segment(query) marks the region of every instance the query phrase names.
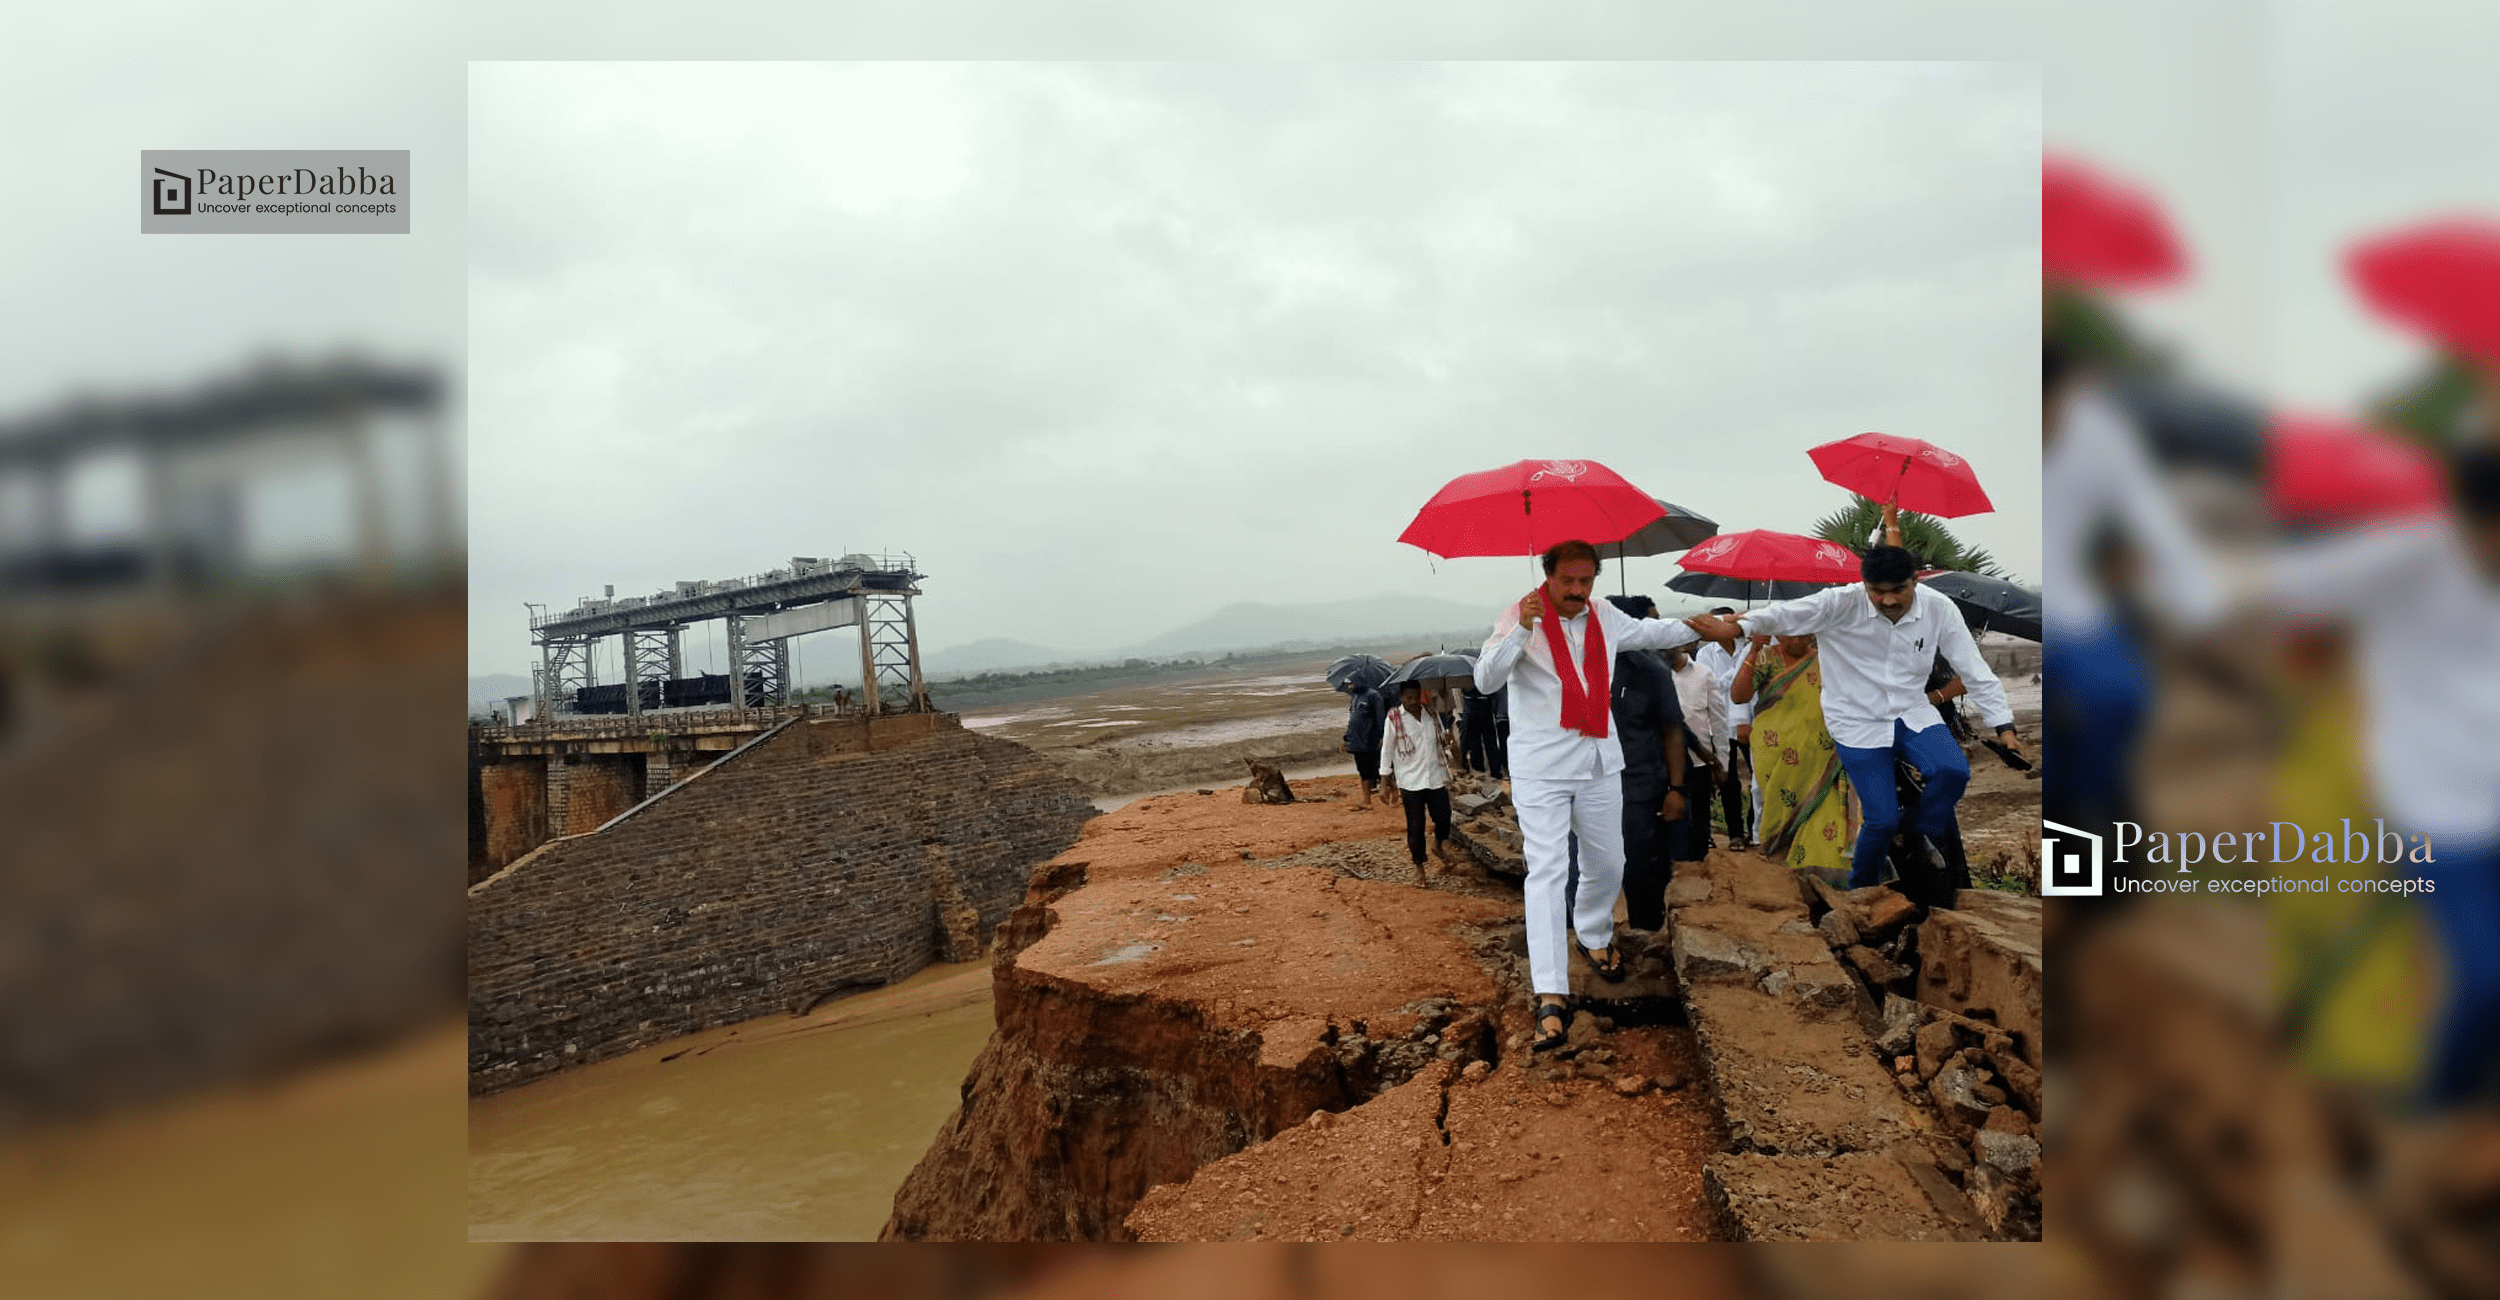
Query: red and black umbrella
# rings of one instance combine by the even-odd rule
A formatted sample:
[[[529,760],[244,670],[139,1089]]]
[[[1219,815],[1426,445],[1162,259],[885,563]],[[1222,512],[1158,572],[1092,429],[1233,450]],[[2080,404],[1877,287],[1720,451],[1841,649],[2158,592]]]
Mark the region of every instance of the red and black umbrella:
[[[1742,579],[1830,584],[1849,583],[1862,580],[1860,559],[1852,550],[1835,542],[1766,529],[1715,535],[1685,553],[1678,565],[1687,570]]]
[[[1827,481],[1877,501],[1928,515],[1948,518],[1990,512],[1994,508],[1966,459],[1917,438],[1869,432],[1812,448],[1809,455]]]
[[[2271,422],[2266,447],[2266,494],[2270,507],[2285,521],[2311,524],[2383,521],[2435,514],[2446,508],[2448,494],[2443,469],[2430,451],[2396,436],[2357,424],[2311,415],[2282,415]]]
[[[1601,544],[1623,541],[1663,515],[1662,504],[1603,465],[1589,460],[1531,460],[1455,478],[1432,497],[1397,539],[1446,558],[1481,556],[1533,556],[1569,539]]]
[[[2046,277],[2114,291],[2160,287],[2182,279],[2188,262],[2159,205],[2149,195],[2073,159],[2053,158],[2044,161],[2042,176],[2042,266]]]
[[[2360,294],[2378,314],[2447,348],[2490,365],[2500,366],[2500,223],[2471,217],[2440,220],[2366,240],[2346,251],[2346,270]]]

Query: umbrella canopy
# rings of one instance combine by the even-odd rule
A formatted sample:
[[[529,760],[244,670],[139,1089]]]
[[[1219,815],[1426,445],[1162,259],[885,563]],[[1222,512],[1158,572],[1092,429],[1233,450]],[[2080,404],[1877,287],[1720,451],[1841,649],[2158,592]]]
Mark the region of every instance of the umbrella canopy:
[[[2149,196],[2072,159],[2054,158],[2044,161],[2042,176],[2042,270],[2046,277],[2104,289],[2122,290],[2155,288],[2175,282],[2185,276],[2187,261],[2159,205]]]
[[[1386,684],[1393,689],[1411,681],[1421,683],[1427,691],[1472,685],[1475,664],[1466,657],[1453,653],[1438,653],[1419,657],[1399,667]]]
[[[2042,641],[2040,594],[2004,580],[1961,571],[1930,571],[1919,574],[1919,582],[1951,598],[1963,613],[1966,622],[1976,630],[1993,630],[2036,642]]]
[[[1367,654],[1344,656],[1330,664],[1326,671],[1326,677],[1332,688],[1348,694],[1374,689],[1388,679],[1395,671],[1395,667],[1383,659]]]
[[[2112,378],[2105,390],[2144,434],[2153,453],[2165,463],[2202,465],[2253,480],[2265,455],[2267,416],[2260,406],[2235,396],[2182,383],[2170,376],[2124,375]]]
[[[2457,218],[2437,221],[2363,241],[2346,252],[2346,269],[2359,293],[2377,313],[2396,324],[2426,336],[2445,347],[2489,365],[2500,365],[2500,224],[2487,219]]]
[[[1667,584],[1670,590],[1711,599],[1752,602],[1791,599],[1812,594],[1831,584],[1790,581],[1776,581],[1741,579],[1713,573],[1686,572],[1676,576]]]
[[[1657,556],[1686,550],[1720,531],[1714,521],[1659,498],[1656,503],[1665,514],[1619,541],[1596,545],[1600,559],[1613,561],[1631,557]]]
[[[1828,585],[1862,580],[1860,558],[1848,548],[1837,543],[1799,535],[1766,530],[1751,530],[1714,536],[1688,551],[1678,563],[1687,570],[1747,579],[1780,580]]]
[[[1916,438],[1868,432],[1813,448],[1809,454],[1825,480],[1881,503],[1890,503],[1920,513],[1947,518],[1990,512],[1994,508],[1966,460],[1953,453]]]
[[[1599,463],[1582,460],[1537,460],[1461,476],[1439,489],[1397,539],[1443,557],[1537,555],[1560,542],[1577,539],[1596,544],[1622,541],[1663,515],[1660,503]]]
[[[2266,489],[2269,505],[2284,520],[2300,523],[2379,521],[2438,513],[2446,508],[2448,493],[2441,465],[2429,452],[2403,439],[2369,428],[2319,416],[2279,416],[2268,431]]]

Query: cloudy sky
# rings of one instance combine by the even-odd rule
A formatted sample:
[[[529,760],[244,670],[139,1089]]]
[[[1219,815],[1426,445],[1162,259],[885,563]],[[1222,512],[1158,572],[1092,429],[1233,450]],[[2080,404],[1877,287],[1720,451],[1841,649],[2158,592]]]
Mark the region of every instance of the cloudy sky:
[[[1403,590],[1491,606],[1528,584],[1526,561],[1434,561],[1393,539],[1448,477],[1528,457],[1592,458],[1726,526],[1802,529],[1845,498],[1815,476],[1806,448],[1870,428],[1912,434],[1963,452],[2005,509],[1962,530],[2024,574],[2036,570],[2036,70],[2011,64],[1494,65],[493,65],[471,72],[472,670],[522,671],[529,659],[523,604],[759,572],[799,555],[908,550],[930,576],[919,612],[924,647],[1004,635],[1083,652],[1143,639],[1235,601],[1322,602]],[[1633,566],[1634,586],[1662,585],[1671,560]]]

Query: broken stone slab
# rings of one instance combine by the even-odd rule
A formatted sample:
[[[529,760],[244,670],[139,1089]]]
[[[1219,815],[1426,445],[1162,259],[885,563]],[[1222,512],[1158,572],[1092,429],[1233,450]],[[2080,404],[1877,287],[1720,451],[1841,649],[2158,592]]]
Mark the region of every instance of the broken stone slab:
[[[1669,882],[1665,897],[1666,905],[1672,909],[1708,902],[1713,896],[1713,885],[1708,876],[1697,872],[1680,870]]]
[[[1948,1120],[1975,1129],[1985,1123],[1992,1104],[1981,1098],[1978,1090],[1982,1087],[1975,1049],[1964,1049],[1943,1066],[1929,1082],[1928,1090],[1938,1109]]]
[[[1684,984],[1732,980],[1752,982],[1767,973],[1761,954],[1718,931],[1695,924],[1686,923],[1675,926],[1670,947],[1677,977]]]
[[[1829,1158],[1767,1155],[1749,1152],[1714,1155],[1704,1166],[1704,1189],[1726,1235],[1737,1240],[1766,1241],[1904,1240],[1917,1241],[1964,1241],[1980,1239],[1979,1225],[1966,1204],[1956,1204],[1959,1220],[1939,1209],[1931,1193],[1913,1173],[1909,1165],[1886,1154],[1853,1151]],[[1955,1192],[1946,1200],[1962,1202]]]
[[[1992,1164],[1975,1164],[1966,1176],[1965,1187],[1968,1199],[1983,1225],[1992,1236],[2036,1241],[2039,1233],[2036,1211],[2022,1181],[2004,1173]]]
[[[1831,948],[1836,951],[1841,951],[1861,944],[1861,935],[1845,909],[1836,908],[1826,912],[1817,924],[1817,928]]]
[[[2029,1136],[2012,1134],[1982,1127],[1972,1138],[1972,1153],[1980,1163],[1990,1166],[2005,1174],[2018,1178],[2029,1175],[2038,1168],[2042,1151],[2037,1140]]]
[[[2019,1110],[2011,1106],[1999,1106],[1991,1111],[1989,1117],[1982,1127],[1984,1131],[2009,1134],[2015,1136],[2030,1136],[2032,1131],[2028,1118]]]
[[[1874,1039],[1878,1050],[1888,1057],[1908,1055],[1913,1052],[1915,1035],[1922,1023],[1921,1006],[1913,1000],[1894,994],[1887,994],[1883,1003],[1880,1026]]]
[[[1919,1078],[1931,1081],[1961,1046],[1955,1027],[1950,1021],[1931,1019],[1914,1030],[1913,1041]]]
[[[2043,1062],[2041,899],[1994,891],[1965,889],[1958,896],[1956,910],[1934,912],[1920,928],[1918,998],[1923,1002],[1990,1022],[2013,1036],[2017,1051],[2036,1070]]]
[[[1826,962],[1800,964],[1789,968],[1791,995],[1820,1019],[1830,1013],[1853,1012],[1858,1004],[1859,990],[1855,983],[1836,963]]]
[[[1460,817],[1471,817],[1493,804],[1493,800],[1489,796],[1470,794],[1453,797],[1451,801],[1452,810]]]
[[[1685,1002],[1710,1085],[1718,1097],[1732,1147],[1768,1154],[1831,1156],[1850,1151],[1884,1150],[1934,1129],[1892,1082],[1890,1071],[1867,1050],[1864,1033],[1851,1014],[1818,1015],[1789,996],[1774,998],[1749,985],[1714,982],[1685,987]]]
[[[1879,885],[1849,891],[1845,897],[1852,921],[1859,931],[1862,943],[1875,944],[1889,937],[1915,918],[1918,910],[1916,904],[1889,886]]]
[[[1873,949],[1860,945],[1853,945],[1842,952],[1842,958],[1865,978],[1870,985],[1880,990],[1897,981],[1907,979],[1911,972]]]
[[[1805,909],[1793,869],[1782,864],[1748,856],[1733,863],[1714,864],[1714,877],[1726,883],[1731,899],[1740,905],[1768,912],[1793,912],[1803,917]]]

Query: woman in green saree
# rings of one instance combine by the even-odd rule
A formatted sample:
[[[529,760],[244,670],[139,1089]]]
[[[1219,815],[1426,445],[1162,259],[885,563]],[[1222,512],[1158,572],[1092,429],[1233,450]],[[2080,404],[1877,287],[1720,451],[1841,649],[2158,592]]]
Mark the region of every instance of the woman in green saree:
[[[1763,792],[1759,841],[1763,855],[1837,880],[1846,880],[1853,838],[1848,823],[1847,781],[1834,743],[1825,726],[1820,705],[1820,668],[1813,636],[1781,636],[1773,646],[1758,636],[1731,683],[1733,700],[1753,703],[1752,756]]]

